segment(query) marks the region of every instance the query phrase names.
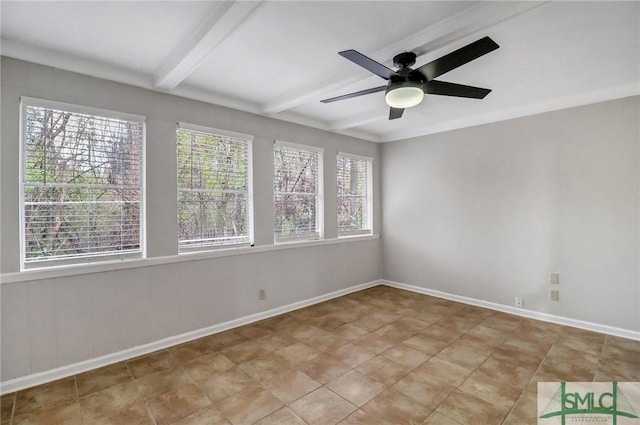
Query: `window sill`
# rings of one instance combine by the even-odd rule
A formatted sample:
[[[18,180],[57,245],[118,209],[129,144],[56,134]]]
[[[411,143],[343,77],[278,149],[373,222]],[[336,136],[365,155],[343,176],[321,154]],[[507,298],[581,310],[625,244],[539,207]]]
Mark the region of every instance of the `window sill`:
[[[69,276],[104,272],[174,263],[211,259],[239,255],[243,255],[282,250],[346,243],[380,239],[380,234],[345,237],[298,242],[290,242],[273,245],[225,248],[207,251],[186,252],[170,256],[141,259],[127,259],[88,264],[81,264],[25,270],[20,272],[1,274],[0,279],[0,284],[48,279]]]

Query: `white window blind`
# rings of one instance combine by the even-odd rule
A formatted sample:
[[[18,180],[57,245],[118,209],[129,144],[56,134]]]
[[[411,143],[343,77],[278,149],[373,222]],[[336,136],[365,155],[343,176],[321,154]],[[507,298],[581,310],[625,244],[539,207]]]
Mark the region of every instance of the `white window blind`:
[[[181,127],[177,132],[178,204],[179,250],[183,251],[191,249],[234,244],[247,244],[251,242],[250,205],[251,201],[250,184],[250,139],[235,137],[226,132],[202,131]]]
[[[301,240],[317,239],[321,237],[321,192],[321,150],[277,142],[274,147],[274,207],[275,211],[274,230],[275,242],[283,242]]]
[[[87,258],[134,254],[139,257],[142,253],[142,201],[144,125],[143,121],[115,118],[110,111],[81,113],[82,107],[65,109],[67,105],[33,99],[23,100],[22,121],[22,177],[21,181],[22,221],[22,250],[23,268],[32,265],[55,265],[87,262]]]
[[[372,192],[371,188],[372,172],[372,159],[347,154],[339,153],[337,157],[337,197],[338,231],[339,236],[345,236],[363,234],[370,234],[372,230]]]

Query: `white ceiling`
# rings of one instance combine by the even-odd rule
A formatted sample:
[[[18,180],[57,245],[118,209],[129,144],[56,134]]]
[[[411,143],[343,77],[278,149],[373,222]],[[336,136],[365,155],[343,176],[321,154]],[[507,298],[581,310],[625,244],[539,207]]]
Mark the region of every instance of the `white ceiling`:
[[[55,1],[35,2],[1,1],[1,47],[3,55],[252,112],[379,142],[384,142],[601,101],[640,94],[640,2],[586,2],[336,1],[192,2],[188,1],[62,2]],[[382,80],[337,55],[338,50],[354,49],[392,68],[391,57],[404,50],[418,53],[417,67],[487,35],[502,47],[437,79],[494,89],[484,100],[427,95],[421,105],[407,110],[401,119],[389,121],[384,92],[324,105],[318,100],[386,84]]]

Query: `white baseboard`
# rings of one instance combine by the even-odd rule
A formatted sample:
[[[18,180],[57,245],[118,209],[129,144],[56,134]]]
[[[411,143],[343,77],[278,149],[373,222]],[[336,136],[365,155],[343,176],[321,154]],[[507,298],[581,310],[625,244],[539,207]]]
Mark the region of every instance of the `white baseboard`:
[[[640,332],[571,318],[519,308],[463,296],[448,293],[407,284],[386,280],[381,280],[380,283],[387,286],[427,295],[498,311],[538,320],[587,330],[640,341]]]
[[[382,285],[445,299],[529,318],[588,330],[635,340],[640,340],[640,332],[544,313],[509,306],[406,284],[387,280],[376,280],[342,289],[280,307],[257,313],[189,332],[84,361],[29,375],[5,381],[0,383],[0,391],[2,395],[67,377],[150,353],[159,350],[262,320],[375,286]]]
[[[0,383],[0,394],[4,395],[10,393],[88,371],[94,369],[133,358],[183,343],[269,318],[365,289],[383,284],[383,282],[376,280],[343,289],[258,313],[253,314],[193,331],[170,337],[110,354],[45,371],[5,381]]]

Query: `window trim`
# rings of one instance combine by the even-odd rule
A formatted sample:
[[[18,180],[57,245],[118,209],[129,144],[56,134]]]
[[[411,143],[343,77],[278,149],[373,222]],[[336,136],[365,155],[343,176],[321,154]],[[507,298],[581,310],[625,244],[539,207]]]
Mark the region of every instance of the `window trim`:
[[[177,144],[177,131],[181,129],[203,133],[218,136],[229,137],[243,140],[247,142],[247,199],[246,212],[248,242],[220,244],[207,244],[196,246],[180,247],[180,240],[178,235],[177,237],[178,255],[187,254],[192,254],[198,252],[214,251],[252,246],[254,246],[255,241],[254,236],[254,226],[255,220],[254,213],[253,170],[253,146],[254,136],[248,134],[189,123],[181,121],[177,123],[176,132],[176,146]],[[176,196],[179,192],[179,188],[176,184]]]
[[[341,231],[339,226],[337,230],[338,234],[338,238],[354,237],[373,234],[373,170],[374,158],[366,156],[339,151],[336,156],[336,163],[339,156],[367,161],[368,162],[367,171],[367,191],[366,195],[367,211],[365,225],[363,229],[348,231]],[[339,196],[336,192],[336,203]]]
[[[55,269],[59,267],[78,266],[83,266],[120,261],[141,260],[147,258],[146,211],[146,116],[122,112],[63,102],[25,96],[21,96],[19,106],[19,191],[19,200],[18,204],[19,212],[19,227],[20,272],[35,270]],[[89,254],[72,258],[67,258],[34,260],[30,262],[26,262],[25,205],[25,186],[24,175],[26,168],[24,111],[26,106],[60,110],[73,113],[92,115],[112,119],[136,122],[142,124],[142,139],[140,169],[140,198],[139,202],[140,208],[140,251],[123,253],[102,253]]]
[[[317,153],[318,157],[318,163],[316,193],[316,226],[318,237],[292,236],[282,236],[277,240],[275,229],[275,208],[274,210],[273,243],[276,245],[290,243],[298,243],[308,241],[324,240],[324,167],[324,148],[307,145],[288,142],[280,140],[274,140],[274,144],[273,149],[280,147]],[[275,178],[275,163],[274,165],[273,178]],[[273,200],[275,201],[276,192],[274,191]],[[273,150],[272,152],[272,162],[273,160]]]

